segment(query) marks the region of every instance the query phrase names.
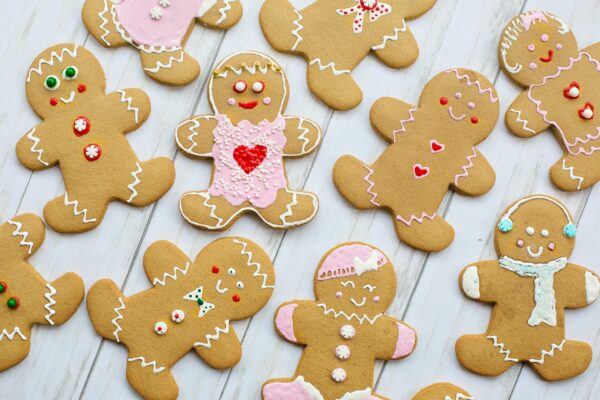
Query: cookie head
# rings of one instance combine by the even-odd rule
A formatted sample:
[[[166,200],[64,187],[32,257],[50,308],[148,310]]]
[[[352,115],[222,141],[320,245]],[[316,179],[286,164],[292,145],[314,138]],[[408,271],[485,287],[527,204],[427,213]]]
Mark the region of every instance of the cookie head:
[[[316,273],[314,288],[317,301],[326,303],[327,306],[339,310],[343,310],[347,313],[368,314],[384,313],[393,300],[396,290],[396,275],[392,265],[380,250],[362,243],[348,243],[337,247],[324,256]]]
[[[26,91],[28,100],[34,111],[42,118],[50,116],[76,105],[84,99],[91,95],[103,94],[105,90],[105,76],[102,68],[95,56],[85,48],[71,44],[60,44],[47,49],[40,54],[32,63],[28,71],[26,79]]]
[[[561,258],[570,256],[574,248],[576,229],[571,216],[565,206],[555,199],[545,195],[534,195],[517,201],[507,209],[499,221],[495,232],[496,246],[499,255],[503,257],[509,257],[515,260],[532,263],[546,263]]]
[[[216,113],[226,115],[235,123],[245,119],[256,124],[264,120],[272,121],[282,113],[286,105],[289,91],[287,80],[280,66],[271,58],[263,54],[255,52],[243,52],[234,55],[222,61],[213,72],[209,84],[209,94],[211,105]]]
[[[540,82],[546,76],[554,74],[559,66],[565,66],[569,64],[569,58],[577,55],[578,47],[575,37],[566,24],[550,13],[539,11],[530,11],[512,19],[505,28],[499,42],[499,54],[501,66],[513,80],[525,86]]]

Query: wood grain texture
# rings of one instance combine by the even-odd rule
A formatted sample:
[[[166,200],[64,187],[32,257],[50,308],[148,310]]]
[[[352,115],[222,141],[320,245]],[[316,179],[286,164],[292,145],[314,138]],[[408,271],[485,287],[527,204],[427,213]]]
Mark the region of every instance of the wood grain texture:
[[[184,89],[159,86],[140,71],[138,53],[130,48],[104,49],[88,36],[80,17],[82,2],[67,0],[30,0],[26,3],[8,1],[0,18],[5,37],[0,46],[4,101],[0,110],[0,215],[3,221],[24,211],[40,214],[45,203],[65,190],[57,168],[33,174],[19,164],[14,151],[15,142],[38,121],[24,97],[24,79],[29,62],[42,50],[55,43],[76,42],[95,52],[106,71],[108,91],[128,87],[142,87],[151,97],[153,112],[145,125],[127,137],[142,160],[159,155],[173,156],[177,171],[175,186],[156,204],[141,210],[113,203],[99,229],[81,235],[60,235],[49,229],[44,246],[30,259],[49,280],[71,269],[82,276],[88,289],[94,281],[106,277],[116,281],[127,295],[150,287],[142,267],[142,253],[154,241],[166,238],[191,256],[215,238],[231,235],[247,236],[264,247],[276,263],[277,285],[270,303],[252,320],[234,325],[243,346],[243,359],[233,370],[215,371],[191,353],[172,369],[180,388],[180,399],[258,399],[262,382],[270,378],[292,376],[301,350],[278,338],[272,326],[273,311],[285,300],[312,298],[312,275],[321,255],[340,242],[352,240],[373,243],[391,257],[397,271],[399,291],[389,312],[417,329],[420,341],[415,353],[404,360],[377,364],[377,392],[395,399],[407,399],[423,387],[436,381],[453,381],[480,399],[545,400],[600,398],[600,334],[599,303],[567,314],[567,337],[589,342],[596,350],[590,369],[579,377],[560,383],[543,382],[527,367],[516,366],[499,378],[482,378],[461,368],[454,354],[454,341],[464,333],[483,332],[489,319],[490,307],[463,298],[456,283],[459,270],[468,263],[495,256],[491,231],[500,211],[510,202],[529,193],[547,193],[565,202],[579,222],[578,242],[571,261],[600,272],[596,248],[600,231],[600,191],[594,188],[575,194],[560,193],[549,181],[547,170],[563,153],[549,132],[525,141],[511,135],[500,120],[494,132],[479,147],[497,171],[497,183],[490,193],[477,199],[448,194],[441,211],[456,230],[456,240],[447,250],[430,256],[399,243],[386,212],[359,211],[348,205],[335,189],[330,177],[333,164],[342,154],[352,154],[366,161],[373,161],[387,145],[369,126],[369,106],[380,96],[394,96],[416,104],[424,84],[439,71],[455,66],[478,70],[496,83],[503,112],[520,90],[499,71],[496,50],[501,29],[509,18],[524,10],[540,8],[555,13],[571,25],[582,47],[600,41],[600,6],[596,0],[441,0],[428,14],[409,23],[422,51],[416,64],[404,70],[392,70],[370,56],[353,73],[365,93],[362,104],[350,112],[332,112],[309,93],[305,80],[306,65],[302,58],[275,53],[264,40],[258,22],[259,3],[255,0],[241,0],[245,10],[241,23],[225,33],[196,26],[185,49],[202,63],[202,76]],[[244,50],[258,50],[274,56],[283,66],[290,81],[291,95],[287,113],[312,119],[320,124],[325,132],[323,144],[313,156],[287,162],[289,185],[318,193],[322,206],[313,222],[290,232],[272,231],[251,215],[241,218],[230,231],[217,234],[193,229],[179,215],[178,199],[182,192],[207,185],[210,174],[210,163],[188,159],[177,152],[172,135],[180,120],[210,111],[205,90],[207,77],[216,61],[232,53]],[[125,379],[126,352],[123,347],[102,340],[95,334],[83,306],[68,323],[55,329],[35,328],[30,356],[20,365],[2,374],[3,390],[1,398],[72,399],[137,398]],[[293,0],[295,7],[305,6],[310,0]]]

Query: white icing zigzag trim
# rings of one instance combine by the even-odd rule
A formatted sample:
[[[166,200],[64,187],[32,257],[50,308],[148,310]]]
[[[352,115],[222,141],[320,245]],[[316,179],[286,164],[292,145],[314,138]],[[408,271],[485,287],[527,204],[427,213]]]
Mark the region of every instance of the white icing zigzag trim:
[[[21,222],[10,220],[9,219],[8,224],[15,226],[15,230],[10,234],[14,237],[21,236],[22,238],[19,243],[22,246],[27,246],[29,247],[28,254],[32,254],[33,244],[34,243],[30,241],[26,241],[29,233],[27,231],[21,230],[22,226]]]
[[[220,17],[216,22],[217,26],[218,25],[225,21],[226,17],[227,19],[226,13],[231,10],[230,2],[231,3],[237,0],[224,0],[224,4],[226,4],[220,10],[219,8]]]
[[[45,319],[47,320],[50,325],[54,325],[54,323],[51,318],[51,317],[57,312],[51,308],[56,304],[56,302],[53,297],[57,292],[55,288],[49,283],[46,283],[46,287],[49,291],[43,296],[47,299],[48,303],[43,307],[49,312],[45,315]]]
[[[127,103],[127,109],[128,111],[132,111],[134,114],[135,123],[139,123],[139,108],[135,107],[132,106],[133,99],[131,96],[127,97],[126,96],[126,92],[123,90],[119,90],[116,92],[120,93],[121,97],[121,98],[120,102]]]
[[[36,146],[40,143],[40,139],[34,135],[36,128],[34,128],[25,136],[34,143],[32,145],[29,150],[34,153],[38,153],[37,160],[44,165],[48,167],[49,163],[43,160],[42,157],[43,153],[43,149],[37,148]]]
[[[297,205],[298,203],[297,196],[297,192],[292,192],[292,201],[286,205],[286,210],[280,217],[281,220],[283,225],[284,225],[288,224],[286,219],[293,216],[293,214],[292,207]]]
[[[105,33],[101,36],[101,40],[108,46],[112,45],[106,40],[106,38],[110,33],[110,32],[106,27],[109,21],[104,15],[109,11],[108,6],[108,0],[104,0],[104,9],[98,13],[98,17],[102,20],[102,22],[99,26],[99,28]]]
[[[95,222],[98,220],[95,218],[88,219],[87,216],[87,212],[89,211],[85,208],[79,212],[78,208],[79,204],[77,200],[70,201],[68,198],[68,194],[66,193],[65,192],[64,201],[64,205],[67,206],[73,206],[73,212],[74,216],[76,216],[83,215],[82,219],[83,223],[88,223]]]
[[[504,361],[519,362],[519,360],[514,358],[510,358],[510,350],[506,349],[505,351],[504,347],[504,343],[499,343],[498,341],[498,337],[496,336],[487,336],[487,338],[493,340],[493,346],[499,348],[499,353],[505,355],[504,360]]]
[[[137,163],[136,161],[137,170],[132,172],[131,174],[134,179],[134,180],[131,184],[127,185],[127,188],[131,191],[131,195],[127,201],[127,203],[129,203],[135,199],[138,195],[138,193],[135,188],[141,181],[140,180],[138,176],[142,171],[142,168],[138,161]]]
[[[166,369],[164,368],[166,367],[157,367],[157,363],[156,361],[146,362],[145,358],[143,356],[139,356],[141,357],[128,358],[128,362],[139,361],[140,361],[142,369],[152,365],[152,370],[154,374],[159,373]]]
[[[577,190],[579,190],[584,181],[584,178],[580,176],[575,175],[574,172],[574,166],[568,167],[565,165],[566,159],[562,159],[562,170],[570,172],[569,173],[569,177],[570,179],[579,181],[577,188]]]
[[[197,153],[192,150],[199,145],[194,139],[198,134],[197,129],[201,127],[200,120],[209,120],[214,117],[208,116],[199,116],[193,118],[182,121],[178,126],[175,132],[175,139],[177,144],[179,148],[186,152],[190,154],[202,156],[209,156],[213,153]],[[193,124],[188,129],[190,135],[186,138],[192,143],[189,147],[185,147],[180,141],[178,135],[179,131],[182,127],[190,122]]]
[[[9,333],[6,329],[3,329],[0,333],[0,342],[5,337],[12,341],[15,335],[18,335],[23,341],[27,340],[27,336],[23,335],[19,328],[20,327],[15,327],[12,332],[13,333]]]
[[[162,69],[164,68],[169,69],[173,67],[174,62],[178,63],[182,63],[184,59],[185,54],[183,50],[180,51],[180,56],[177,58],[173,56],[169,56],[169,60],[167,64],[165,64],[159,61],[158,60],[154,68],[144,68],[144,70],[148,72],[153,74],[158,72]]]
[[[205,335],[205,341],[196,342],[192,345],[195,346],[199,346],[211,349],[211,341],[215,341],[219,340],[221,332],[225,334],[229,333],[229,320],[225,320],[225,326],[224,328],[216,327],[215,332],[215,334],[209,334]]]
[[[178,272],[183,273],[181,274],[186,275],[188,271],[190,263],[188,262],[183,269],[177,266],[174,267],[172,275],[166,272],[165,272],[162,279],[155,277],[153,281],[153,285],[154,285],[158,284],[165,287],[166,283],[167,278],[171,278],[173,280],[177,280],[178,275]]]
[[[321,71],[323,71],[327,69],[331,69],[333,75],[338,76],[344,74],[349,74],[352,72],[349,70],[336,70],[334,62],[330,62],[330,63],[323,65],[320,59],[318,58],[317,58],[310,61],[308,65],[314,65],[316,64]]]
[[[29,71],[27,79],[27,82],[30,82],[32,74],[35,73],[40,76],[42,75],[42,68],[44,64],[51,66],[53,66],[56,61],[62,63],[65,55],[69,55],[73,58],[77,58],[77,53],[78,45],[74,45],[72,50],[66,47],[63,48],[60,52],[60,54],[54,51],[52,51],[50,55],[50,59],[40,59],[37,69],[36,67],[32,67]]]
[[[304,141],[304,143],[301,150],[303,155],[306,153],[306,147],[310,142],[308,138],[306,136],[309,132],[308,128],[302,126],[303,122],[305,122],[304,118],[299,118],[298,127],[298,128],[302,130],[302,133],[298,136],[298,140],[300,140]]]
[[[539,359],[530,359],[529,362],[534,363],[544,364],[545,355],[546,356],[550,356],[550,357],[554,356],[554,352],[556,349],[560,351],[562,351],[563,347],[567,340],[563,339],[561,343],[559,345],[553,344],[551,346],[550,351],[542,350],[541,353],[541,358]]]
[[[270,288],[274,288],[274,286],[267,284],[268,274],[260,273],[261,265],[253,260],[253,256],[252,252],[247,250],[248,243],[235,239],[233,239],[233,242],[242,246],[241,254],[248,256],[247,265],[252,266],[256,268],[255,272],[253,274],[254,277],[262,277],[263,281],[261,285],[261,289]]]
[[[120,343],[120,340],[118,334],[122,329],[118,322],[116,321],[121,320],[124,318],[120,311],[124,310],[126,307],[121,296],[118,298],[120,305],[120,306],[114,308],[114,310],[117,315],[116,317],[111,320],[111,323],[117,328],[113,331],[113,335],[118,343]]]
[[[517,122],[522,124],[523,131],[524,130],[532,134],[536,134],[536,132],[532,129],[527,126],[528,125],[528,121],[524,119],[521,118],[521,110],[511,109],[509,111],[517,114],[516,121]]]
[[[399,38],[399,33],[403,33],[406,32],[407,26],[405,20],[403,20],[402,23],[402,27],[400,28],[394,28],[394,34],[392,35],[384,35],[383,38],[383,42],[380,44],[372,47],[372,50],[381,50],[385,48],[387,44],[388,41],[397,41]]]
[[[477,157],[477,155],[475,147],[473,147],[472,150],[473,151],[471,155],[466,158],[468,162],[467,164],[462,166],[462,168],[463,172],[459,174],[455,175],[454,181],[454,185],[458,187],[458,182],[459,178],[463,177],[467,177],[469,173],[468,170],[473,167],[473,159]]]
[[[399,221],[403,222],[406,226],[411,226],[414,221],[418,222],[419,224],[423,223],[424,219],[434,220],[433,219],[437,217],[437,213],[434,213],[430,215],[426,214],[428,213],[423,212],[419,218],[415,215],[411,215],[409,219],[408,220],[399,215],[396,215],[396,219]]]
[[[334,318],[339,318],[337,317],[342,316],[349,321],[355,319],[362,325],[366,320],[372,326],[382,314],[377,314],[371,318],[367,314],[363,314],[363,316],[358,316],[357,314],[353,313],[349,315],[343,311],[336,311],[332,308],[328,308],[325,303],[320,303],[316,306],[322,308],[325,315],[333,314]]]
[[[296,43],[292,46],[291,50],[294,51],[301,42],[303,40],[299,33],[304,28],[299,21],[303,21],[303,17],[296,8],[294,11],[298,17],[297,19],[293,21],[293,23],[296,27],[296,29],[292,30],[291,34],[297,38]]]

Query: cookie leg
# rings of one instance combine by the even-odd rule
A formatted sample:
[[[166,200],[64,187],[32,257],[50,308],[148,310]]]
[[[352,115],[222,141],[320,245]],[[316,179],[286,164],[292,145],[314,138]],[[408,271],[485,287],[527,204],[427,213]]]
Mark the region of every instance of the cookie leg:
[[[336,65],[333,61],[316,57],[310,57],[307,73],[307,80],[310,90],[325,103],[332,108],[338,110],[348,110],[357,106],[362,100],[362,91],[351,75],[351,69],[342,68]]]
[[[98,226],[102,220],[106,212],[108,205],[108,199],[104,201],[70,193],[66,193],[62,196],[60,196],[47,203],[44,209],[44,217],[48,225],[58,232],[65,233],[76,233],[88,231]]]
[[[592,358],[592,350],[589,344],[577,341],[566,341],[560,345],[555,345],[543,352],[540,352],[539,358],[530,360],[531,367],[544,379],[550,381],[555,381],[568,379],[576,376],[587,370]]]
[[[137,162],[135,169],[130,173],[131,177],[130,182],[127,186],[127,190],[124,196],[120,199],[135,206],[145,206],[156,201],[164,195],[171,187],[174,181],[175,175],[175,169],[172,161],[165,157],[160,157],[144,162]]]
[[[424,251],[433,252],[441,251],[449,246],[452,242],[454,238],[454,228],[440,216],[435,213],[429,214],[423,212],[419,215],[414,215],[408,216],[395,213],[395,228],[399,239],[410,246]]]
[[[295,227],[306,223],[313,219],[318,209],[319,204],[318,199],[313,193],[294,191],[284,188],[279,191],[274,203],[270,206],[266,208],[256,210],[266,223],[275,228],[280,229],[286,229]]]
[[[123,331],[121,325],[126,308],[126,299],[120,290],[112,280],[104,279],[95,283],[90,289],[87,296],[87,307],[89,316],[95,329],[100,336],[113,341],[120,342],[120,338],[119,333]]]
[[[0,358],[0,372],[8,369],[20,363],[28,355],[30,347],[30,330],[25,328],[18,328],[3,328],[0,332],[0,353],[2,355]]]
[[[333,173],[333,177],[334,183],[340,193],[355,207],[361,209],[381,207],[377,200],[378,195],[377,191],[379,189],[371,177],[374,171],[371,167],[363,163],[355,157],[346,155],[337,160],[334,166]]]
[[[83,9],[83,21],[87,29],[95,38],[99,43],[106,47],[115,47],[128,44],[116,27],[113,15],[111,11],[113,3],[111,0],[86,0]]]
[[[466,335],[459,338],[456,343],[456,354],[459,361],[465,368],[477,374],[488,376],[498,376],[513,366],[516,361],[510,361],[510,350],[506,348],[500,342],[494,347],[494,341],[483,335]]]
[[[199,191],[195,192],[188,192],[183,194],[180,199],[180,210],[184,218],[193,225],[206,229],[219,231],[226,229],[232,224],[243,211],[239,207],[235,207],[230,204],[221,196],[212,196],[206,191]]]
[[[550,178],[555,185],[562,190],[569,191],[574,191],[586,189],[596,183],[600,178],[600,171],[592,167],[589,164],[597,165],[600,160],[600,153],[597,152],[589,156],[576,156],[568,155],[555,163],[550,170]],[[591,159],[583,159],[583,157],[595,157],[599,159],[590,163]],[[586,165],[582,164],[586,161]]]
[[[164,51],[160,53],[152,53],[140,51],[142,65],[146,74],[151,78],[159,82],[170,85],[178,86],[185,85],[195,80],[198,76],[200,72],[200,66],[198,61],[185,52],[182,48]]]
[[[126,376],[128,381],[138,394],[139,393],[145,400],[175,400],[178,396],[178,387],[175,380],[170,371],[167,367],[156,360],[147,359],[137,353],[130,351],[126,371]]]
[[[261,8],[259,16],[260,24],[263,32],[269,43],[276,49],[283,52],[293,52],[299,47],[302,42],[302,16],[293,6],[288,0],[266,0]]]
[[[59,325],[65,322],[75,313],[82,301],[84,296],[84,287],[83,280],[76,273],[67,273],[50,283],[46,283],[46,288],[45,297],[46,301],[44,307],[48,311],[45,317],[46,322],[51,325]]]

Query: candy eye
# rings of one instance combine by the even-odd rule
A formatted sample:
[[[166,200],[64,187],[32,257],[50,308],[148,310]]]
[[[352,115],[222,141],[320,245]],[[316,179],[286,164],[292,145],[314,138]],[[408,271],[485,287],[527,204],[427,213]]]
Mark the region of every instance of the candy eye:
[[[59,78],[54,75],[49,75],[46,79],[44,83],[45,88],[51,91],[54,91],[58,89],[60,85],[60,81]]]
[[[244,286],[243,282],[239,281],[236,283],[236,287],[239,289],[243,289],[244,287]]]
[[[468,106],[469,109],[475,109],[476,105],[475,107],[475,103],[471,102],[469,102],[467,106]]]
[[[234,84],[233,89],[235,92],[240,93],[244,92],[247,88],[247,84],[245,81],[241,80],[239,81],[238,81]]]
[[[540,38],[541,41],[543,42],[547,42],[549,40],[549,36],[546,34],[542,34]]]
[[[527,51],[533,52],[535,49],[535,45],[533,44],[529,44],[527,48],[529,50]]]
[[[258,93],[259,93],[263,92],[265,88],[265,84],[261,81],[257,81],[253,83],[252,88],[253,92]]]
[[[234,268],[229,268],[228,270],[228,274],[231,276],[235,276],[237,272],[236,271]]]
[[[66,80],[72,80],[77,78],[78,74],[78,69],[74,66],[69,66],[63,70],[63,78]]]

